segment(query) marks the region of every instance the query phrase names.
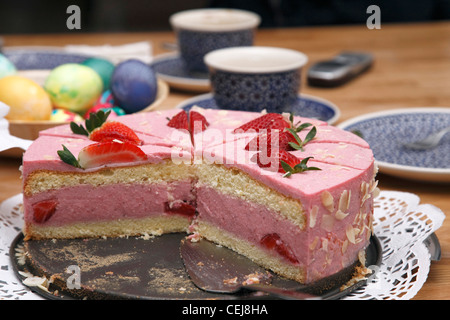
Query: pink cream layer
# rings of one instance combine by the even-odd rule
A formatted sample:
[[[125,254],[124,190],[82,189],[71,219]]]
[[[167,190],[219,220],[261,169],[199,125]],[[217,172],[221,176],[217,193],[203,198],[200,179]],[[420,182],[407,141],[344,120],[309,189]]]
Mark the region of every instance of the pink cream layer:
[[[33,215],[33,204],[48,200],[57,200],[56,210],[49,220],[38,225],[45,226],[59,226],[68,225],[78,222],[89,222],[106,221],[131,218],[142,218],[164,214],[165,210],[166,204],[170,204],[174,201],[184,201],[191,204],[195,199],[191,189],[191,181],[177,181],[177,182],[154,184],[118,184],[96,187],[89,185],[81,185],[74,187],[68,187],[44,192],[28,197],[24,197],[24,218],[26,223],[35,223]]]
[[[205,221],[218,227],[253,245],[259,246],[264,250],[268,250],[260,244],[262,238],[269,234],[277,234],[298,262],[293,264],[303,267],[307,270],[307,277],[306,282],[312,282],[316,280],[333,274],[350,265],[357,260],[359,251],[367,246],[368,242],[364,233],[364,241],[354,244],[345,243],[347,238],[345,226],[349,223],[335,222],[334,228],[330,231],[325,230],[319,223],[312,228],[307,225],[303,230],[277,213],[264,206],[246,201],[237,197],[223,194],[207,186],[200,186],[197,191],[197,209],[199,214],[197,219]],[[267,252],[279,257],[287,263],[293,263],[273,250]],[[355,215],[347,217],[353,220]],[[309,215],[308,211],[304,214]]]

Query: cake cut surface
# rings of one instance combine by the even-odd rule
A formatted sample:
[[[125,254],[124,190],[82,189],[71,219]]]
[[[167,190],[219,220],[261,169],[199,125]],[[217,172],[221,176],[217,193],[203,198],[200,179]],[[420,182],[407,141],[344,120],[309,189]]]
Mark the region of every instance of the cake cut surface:
[[[23,156],[24,232],[26,240],[46,239],[156,235],[173,232],[187,232],[230,248],[278,274],[303,283],[310,283],[331,275],[353,264],[368,245],[372,231],[373,199],[377,194],[376,171],[372,152],[366,142],[352,133],[338,129],[319,120],[282,115],[235,111],[194,108],[189,111],[169,110],[116,117],[113,122],[106,120],[95,128],[74,129],[67,125],[44,130]]]

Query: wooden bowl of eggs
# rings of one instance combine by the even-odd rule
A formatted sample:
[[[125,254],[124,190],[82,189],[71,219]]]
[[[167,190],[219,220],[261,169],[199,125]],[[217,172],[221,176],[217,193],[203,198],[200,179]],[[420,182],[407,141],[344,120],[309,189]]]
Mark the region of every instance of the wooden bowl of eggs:
[[[169,86],[164,81],[157,79],[151,67],[139,60],[131,59],[114,64],[106,59],[73,54],[53,49],[27,49],[5,50],[4,54],[0,54],[0,100],[9,106],[10,110],[6,117],[9,123],[10,134],[23,139],[34,140],[39,136],[39,132],[46,129],[73,121],[83,121],[90,113],[100,110],[111,110],[111,118],[131,113],[152,111],[166,99],[169,93]],[[22,157],[23,150],[16,148],[0,152],[1,156]]]

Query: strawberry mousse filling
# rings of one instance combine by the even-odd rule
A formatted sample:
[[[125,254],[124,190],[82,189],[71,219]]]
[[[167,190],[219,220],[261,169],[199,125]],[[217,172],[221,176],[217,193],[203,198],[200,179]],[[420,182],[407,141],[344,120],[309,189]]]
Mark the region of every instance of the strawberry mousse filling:
[[[41,192],[24,198],[25,221],[31,221],[41,226],[60,226],[83,222],[89,222],[108,221],[124,219],[140,219],[153,216],[166,215],[182,215],[189,219],[193,218],[192,208],[195,201],[191,181],[178,181],[169,183],[147,184],[116,184],[100,186],[84,185],[54,189],[45,192]],[[42,203],[46,204],[55,202],[54,206],[49,208],[48,216],[44,218],[41,212],[37,218],[36,209]],[[179,209],[184,203],[184,210]]]

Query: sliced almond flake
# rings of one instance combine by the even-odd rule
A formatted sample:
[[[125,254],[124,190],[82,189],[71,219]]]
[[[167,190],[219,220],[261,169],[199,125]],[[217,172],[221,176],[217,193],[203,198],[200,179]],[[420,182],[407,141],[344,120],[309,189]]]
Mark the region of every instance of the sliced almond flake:
[[[316,206],[313,206],[310,212],[310,217],[309,224],[310,228],[313,228],[315,226],[319,207],[315,205]]]
[[[365,182],[364,181],[361,185],[361,192],[362,196],[361,203],[361,207],[363,206],[366,200],[370,198],[369,188],[369,184]]]
[[[23,280],[23,284],[27,286],[46,287],[48,286],[48,281],[46,277],[42,277],[32,276],[33,277],[29,277]]]
[[[371,182],[370,187],[370,192],[373,192],[374,190],[378,185],[378,180],[373,179]]]
[[[372,194],[373,196],[373,198],[377,198],[378,197],[380,193],[380,189],[378,187],[376,188],[375,188]]]
[[[319,239],[317,236],[316,236],[312,242],[310,243],[309,248],[310,250],[314,250],[316,247],[318,243]]]
[[[323,215],[322,217],[321,228],[328,232],[330,232],[334,229],[333,228],[335,220],[334,216],[332,215]]]
[[[326,191],[323,191],[321,195],[321,199],[322,203],[327,210],[331,212],[335,211],[334,210],[334,199],[330,192]]]
[[[341,210],[343,212],[347,211],[349,208],[350,203],[351,191],[347,190],[344,190],[341,195],[339,201],[339,210]]]
[[[371,231],[369,226],[365,226],[366,229],[367,227],[366,237],[367,242],[369,240],[371,235]]]
[[[323,240],[322,238],[321,245],[322,243],[321,248],[326,252],[328,252],[328,239],[324,238]]]
[[[356,214],[353,222],[353,225],[355,225],[359,224],[361,217],[362,213],[361,209],[360,209],[358,214]]]
[[[348,213],[342,212],[341,210],[337,210],[335,216],[337,220],[342,220],[348,216],[350,214]]]
[[[356,242],[355,236],[355,232],[353,226],[349,225],[346,228],[346,233],[347,239],[348,239],[350,243],[355,244]]]
[[[346,239],[343,243],[342,248],[342,252],[344,255],[347,250],[349,241],[347,240]]]
[[[360,250],[358,253],[358,257],[359,261],[363,267],[364,265],[365,267],[366,259],[366,254],[364,250]]]

